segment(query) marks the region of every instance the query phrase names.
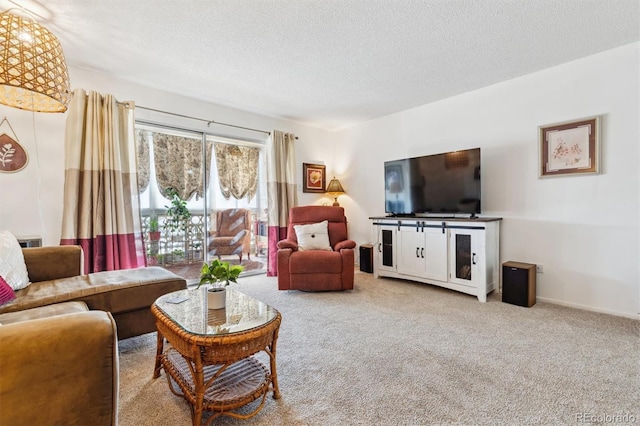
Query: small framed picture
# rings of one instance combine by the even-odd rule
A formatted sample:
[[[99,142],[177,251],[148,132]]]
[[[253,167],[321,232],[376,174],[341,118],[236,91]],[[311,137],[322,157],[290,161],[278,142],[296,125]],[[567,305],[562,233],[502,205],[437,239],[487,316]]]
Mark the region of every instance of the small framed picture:
[[[308,193],[324,193],[326,185],[326,165],[303,163],[303,192]]]
[[[600,173],[600,119],[598,115],[574,121],[558,123],[539,127],[540,160],[539,169],[539,177],[563,176],[585,174],[595,174]]]

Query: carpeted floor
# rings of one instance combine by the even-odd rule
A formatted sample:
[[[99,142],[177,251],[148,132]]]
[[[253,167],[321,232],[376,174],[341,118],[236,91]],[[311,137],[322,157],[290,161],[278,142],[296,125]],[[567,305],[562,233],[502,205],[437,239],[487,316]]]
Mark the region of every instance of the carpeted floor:
[[[358,271],[355,290],[347,292],[313,293],[277,290],[276,279],[260,275],[243,278],[236,288],[277,308],[284,315],[277,350],[279,384],[283,397],[279,401],[268,398],[262,411],[250,420],[237,420],[225,417],[214,421],[215,425],[413,425],[450,424],[464,425],[525,424],[548,425],[586,423],[616,423],[611,416],[626,416],[640,423],[640,334],[638,321],[543,303],[527,308],[502,303],[498,295],[492,294],[484,305],[473,297],[433,286],[398,280],[378,279]],[[191,424],[190,412],[186,402],[169,391],[164,371],[159,379],[152,379],[155,350],[155,333],[120,341],[120,425],[170,426]]]

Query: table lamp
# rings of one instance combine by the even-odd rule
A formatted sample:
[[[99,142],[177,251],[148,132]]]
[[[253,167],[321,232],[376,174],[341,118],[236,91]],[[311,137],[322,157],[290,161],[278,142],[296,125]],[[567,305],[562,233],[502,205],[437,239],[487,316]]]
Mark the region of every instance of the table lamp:
[[[329,183],[325,191],[335,197],[334,198],[333,206],[339,206],[337,199],[338,196],[345,193],[345,192],[340,182],[334,176]]]

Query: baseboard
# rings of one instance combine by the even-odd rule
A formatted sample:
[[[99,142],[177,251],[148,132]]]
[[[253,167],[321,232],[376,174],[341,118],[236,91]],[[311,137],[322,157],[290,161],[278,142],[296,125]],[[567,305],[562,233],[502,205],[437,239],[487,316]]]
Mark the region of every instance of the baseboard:
[[[597,308],[591,306],[561,301],[553,299],[538,296],[536,299],[539,301],[555,304],[568,307],[590,311],[600,313],[632,319],[640,321],[640,313],[636,314],[630,314],[613,311]]]

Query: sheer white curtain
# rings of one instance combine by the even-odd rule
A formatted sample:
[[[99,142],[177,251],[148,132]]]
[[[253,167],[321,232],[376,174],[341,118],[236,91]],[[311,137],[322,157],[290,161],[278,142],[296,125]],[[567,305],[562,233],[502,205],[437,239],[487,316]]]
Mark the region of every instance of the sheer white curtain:
[[[267,142],[267,180],[268,202],[268,243],[267,276],[277,276],[277,242],[286,237],[289,214],[289,209],[297,205],[297,187],[295,175],[296,166],[295,145],[295,134],[274,130]]]

